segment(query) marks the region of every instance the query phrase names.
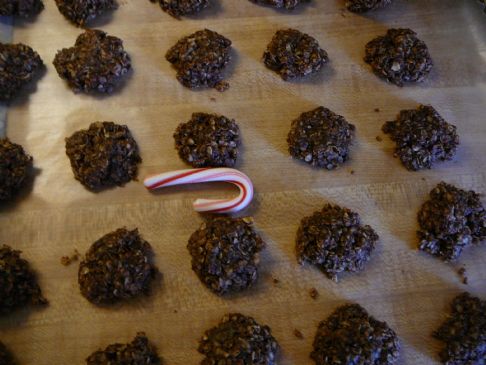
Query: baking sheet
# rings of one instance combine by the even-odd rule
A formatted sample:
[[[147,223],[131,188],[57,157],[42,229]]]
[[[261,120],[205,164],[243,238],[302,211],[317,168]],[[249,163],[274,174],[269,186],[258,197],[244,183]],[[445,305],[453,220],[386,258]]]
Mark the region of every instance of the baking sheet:
[[[228,311],[241,311],[270,326],[282,349],[279,364],[312,364],[309,355],[317,324],[343,302],[357,301],[396,330],[402,341],[401,364],[436,364],[440,344],[429,336],[445,317],[449,301],[462,289],[486,297],[485,246],[468,249],[457,264],[446,264],[416,251],[416,213],[432,187],[441,180],[486,193],[485,130],[484,108],[486,100],[486,18],[476,2],[454,0],[398,1],[385,10],[361,16],[343,11],[343,0],[316,1],[292,13],[276,11],[241,0],[220,0],[198,17],[176,21],[148,1],[121,0],[120,9],[96,22],[96,26],[122,39],[133,60],[134,72],[120,91],[104,98],[72,93],[57,75],[51,63],[58,48],[71,46],[81,30],[68,23],[58,12],[53,1],[46,1],[46,9],[32,22],[15,23],[13,42],[24,42],[38,51],[47,66],[44,76],[8,108],[7,135],[14,141],[21,144],[35,157],[36,175],[32,185],[14,203],[0,206],[0,241],[22,250],[39,274],[42,288],[51,306],[18,313],[0,320],[0,337],[16,354],[20,364],[53,364],[82,363],[91,352],[110,343],[131,341],[137,331],[145,331],[168,364],[196,364],[202,359],[196,350],[198,338]],[[260,280],[254,290],[222,300],[205,289],[192,271],[185,244],[203,218],[192,210],[191,203],[194,198],[230,196],[236,192],[223,184],[169,189],[156,195],[146,192],[140,181],[97,194],[90,193],[74,180],[64,150],[65,137],[99,119],[128,124],[139,144],[143,159],[139,176],[186,167],[173,148],[172,132],[195,111],[217,112],[237,120],[243,133],[243,148],[238,167],[252,178],[256,191],[255,201],[245,213],[253,216],[268,245],[262,259]],[[77,263],[64,268],[59,259],[76,249],[83,253],[98,237],[121,226],[136,227],[153,246],[164,279],[154,287],[152,297],[111,308],[96,308],[79,295],[77,284]],[[294,238],[300,219],[328,202],[338,203],[359,212],[364,223],[372,225],[380,236],[379,246],[363,273],[344,276],[339,283],[330,282],[317,269],[297,266],[294,251]],[[419,103],[433,104],[445,119],[456,124],[462,141],[456,158],[429,171],[407,172],[392,155],[393,145],[386,136],[381,143],[375,139],[385,121],[393,119],[400,109],[413,108]],[[292,118],[321,104],[330,108],[357,126],[357,137],[349,163],[334,172],[315,170],[288,158],[285,140]],[[226,76],[232,87],[223,94],[213,90],[190,91],[180,85],[163,54],[181,37],[206,26],[233,40],[233,61]],[[390,27],[412,27],[428,45],[435,63],[431,76],[424,84],[399,88],[376,79],[362,59],[365,43]],[[277,29],[290,26],[315,36],[332,60],[320,74],[302,81],[287,83],[263,66],[260,55]],[[469,286],[462,285],[456,270],[466,264]],[[321,293],[316,301],[311,299],[307,291],[314,287]],[[304,333],[303,341],[293,336],[294,328]]]

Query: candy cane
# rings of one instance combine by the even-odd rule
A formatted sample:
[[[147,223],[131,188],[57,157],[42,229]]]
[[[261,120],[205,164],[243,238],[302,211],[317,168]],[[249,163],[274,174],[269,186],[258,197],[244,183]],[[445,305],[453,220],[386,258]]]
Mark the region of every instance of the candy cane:
[[[144,180],[144,185],[147,189],[152,190],[169,186],[185,184],[201,183],[205,182],[224,181],[235,185],[239,188],[240,192],[236,198],[230,199],[198,199],[193,202],[194,209],[199,212],[208,212],[219,213],[236,212],[245,208],[251,201],[253,197],[253,186],[251,180],[244,174],[236,169],[228,168],[198,168],[196,169],[187,169],[163,173],[149,177]]]

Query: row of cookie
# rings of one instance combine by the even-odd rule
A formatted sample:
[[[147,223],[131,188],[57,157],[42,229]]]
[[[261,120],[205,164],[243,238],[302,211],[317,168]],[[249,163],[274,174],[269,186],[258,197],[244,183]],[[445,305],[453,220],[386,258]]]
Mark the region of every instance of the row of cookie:
[[[74,47],[62,49],[56,55],[53,62],[57,72],[75,92],[98,93],[111,93],[132,67],[130,57],[124,49],[122,40],[99,30],[87,30],[78,36]],[[223,79],[223,71],[231,59],[231,40],[211,30],[203,29],[181,39],[166,53],[166,58],[177,71],[177,78],[181,84],[189,88],[212,87],[223,92],[230,85]],[[424,80],[432,68],[432,62],[426,44],[417,38],[415,32],[409,29],[389,29],[386,35],[378,37],[367,44],[365,61],[371,65],[375,73],[388,81],[400,86],[405,82],[419,82]],[[276,32],[263,55],[263,62],[270,69],[276,72],[285,80],[308,76],[319,71],[329,60],[327,52],[320,47],[316,39],[295,29],[285,29]],[[0,44],[0,65],[2,69],[0,76],[0,100],[7,101],[13,99],[23,85],[31,81],[43,65],[43,61],[33,49],[23,44]]]
[[[251,218],[235,218],[224,216],[210,218],[189,237],[187,248],[191,257],[191,266],[201,282],[214,293],[221,296],[247,290],[255,284],[259,276],[260,252],[266,245],[255,229]],[[153,252],[151,245],[140,236],[137,229],[131,230],[121,228],[105,235],[92,244],[79,266],[78,281],[82,295],[94,304],[108,304],[150,293],[151,284],[159,272],[152,261]],[[379,238],[373,228],[368,225],[362,225],[358,213],[337,205],[327,204],[322,209],[302,219],[296,237],[296,253],[299,264],[313,264],[329,278],[337,281],[338,275],[344,272],[361,272],[371,257]],[[420,249],[447,261],[457,259],[466,246],[478,244],[486,238],[486,212],[477,193],[460,189],[452,185],[441,182],[430,193],[430,198],[422,206],[418,214]],[[20,253],[4,245],[0,250],[0,272],[4,284],[0,288],[0,313],[7,313],[29,304],[47,304],[47,300],[43,297],[36,279],[27,262],[20,257]],[[61,262],[69,264],[70,260],[64,257]]]
[[[63,16],[77,26],[85,26],[99,16],[104,13],[114,10],[119,7],[116,0],[90,0],[89,2],[85,0],[55,0],[58,9]],[[210,0],[149,0],[158,3],[165,12],[178,19],[182,16],[195,15],[210,5]],[[30,18],[36,16],[45,8],[42,0],[2,0],[0,3],[0,15],[7,16],[20,16],[24,18]],[[393,0],[346,0],[346,6],[350,11],[357,12],[363,12],[377,9],[389,4]],[[275,8],[282,9],[292,10],[299,4],[303,2],[310,2],[310,0],[249,0],[255,3],[271,6]]]
[[[127,126],[119,125],[112,122],[95,122],[86,130],[81,130],[66,139],[66,150],[75,178],[92,191],[114,186],[121,186],[137,177],[138,165],[142,160],[139,154],[138,146]],[[446,122],[432,106],[421,106],[416,109],[401,111],[396,121],[385,122],[383,129],[396,143],[395,155],[399,156],[406,169],[415,170],[432,167],[435,162],[453,159],[459,140],[455,126]],[[320,107],[302,114],[292,122],[287,139],[290,156],[318,168],[333,169],[344,163],[349,157],[349,150],[354,138],[355,126],[339,115],[324,107]],[[241,142],[239,126],[235,121],[224,116],[205,113],[194,113],[188,122],[179,124],[174,134],[175,146],[181,159],[194,167],[233,167],[236,163]],[[7,139],[0,139],[0,201],[12,199],[27,181],[32,165],[32,157],[25,153],[23,148]]]

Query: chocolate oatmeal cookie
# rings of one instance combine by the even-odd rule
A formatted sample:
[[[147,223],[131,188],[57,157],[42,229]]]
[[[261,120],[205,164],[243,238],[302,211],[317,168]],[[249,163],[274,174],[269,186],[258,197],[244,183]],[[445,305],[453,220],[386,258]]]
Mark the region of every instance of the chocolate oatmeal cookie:
[[[346,6],[348,10],[357,13],[361,13],[382,8],[390,4],[391,4],[392,0],[346,0]]]
[[[329,59],[326,51],[320,47],[316,39],[307,34],[294,29],[285,29],[276,32],[263,55],[264,64],[270,69],[276,72],[281,76],[283,80],[289,80],[306,76],[318,72]]]
[[[0,315],[8,314],[17,309],[30,305],[44,305],[48,303],[42,294],[35,274],[32,270],[28,262],[20,257],[21,251],[14,250],[5,244],[0,247]]]
[[[43,66],[43,62],[39,55],[30,47],[21,43],[17,44],[8,44],[0,43],[0,101],[10,101],[16,96],[21,88],[32,80],[36,74],[40,71]]]
[[[297,233],[296,246],[297,257],[300,264],[308,263],[317,266],[330,279],[337,280],[338,274],[344,271],[353,272],[361,271],[370,257],[379,238],[375,231],[368,225],[361,225],[359,215],[351,210],[334,205],[326,204],[323,209],[314,213],[310,216],[303,218]]]
[[[395,332],[384,322],[379,321],[369,315],[367,311],[358,304],[348,304],[339,307],[325,320],[320,323],[314,340],[311,357],[317,365],[390,365],[395,364],[399,358],[400,346],[399,340]]]
[[[466,191],[441,181],[430,193],[430,199],[423,204],[418,214],[420,229],[417,233],[420,241],[419,249],[447,261],[453,261],[461,255],[463,249],[472,244],[478,244],[486,239],[486,212],[481,202],[479,194],[473,191]]]
[[[33,158],[25,153],[24,149],[20,145],[13,143],[7,138],[1,139],[0,137],[0,201],[8,200],[15,196],[24,185],[32,169],[32,164]]]
[[[200,365],[229,364],[275,365],[279,346],[276,340],[271,333],[271,329],[267,326],[258,324],[252,317],[247,316],[237,313],[231,313],[224,316],[219,325],[207,331],[200,341],[198,351],[205,356]]]
[[[254,231],[252,218],[215,217],[205,223],[191,235],[187,247],[192,258],[192,267],[202,283],[216,294],[221,295],[242,291],[253,285],[258,277],[259,252],[264,248],[264,243],[259,234]]]
[[[117,8],[116,0],[55,0],[57,6],[61,14],[67,19],[78,26],[82,26],[93,20],[100,15],[110,10],[113,10]]]
[[[122,186],[131,180],[135,179],[137,175],[138,165],[142,160],[139,155],[138,146],[130,131],[126,125],[119,125],[112,122],[96,122],[91,124],[87,130],[81,130],[76,132],[66,140],[66,153],[70,160],[71,165],[75,178],[83,184],[88,189],[96,191],[104,188],[116,186]]]
[[[158,2],[163,11],[176,18],[184,16],[196,14],[206,8],[209,4],[209,0],[149,0],[153,2]]]
[[[451,305],[451,315],[434,334],[435,337],[445,343],[445,347],[439,353],[442,363],[446,365],[484,365],[486,360],[486,302],[465,292],[457,296],[453,301]]]
[[[249,0],[252,2],[258,4],[269,6],[280,9],[292,10],[302,3],[306,3],[310,1],[311,0]]]
[[[44,8],[43,0],[0,0],[0,15],[5,16],[19,16],[25,18],[29,18],[34,16],[41,12]]]
[[[390,121],[385,123],[382,129],[384,133],[389,134],[391,139],[396,142],[395,156],[399,157],[405,167],[410,170],[414,171],[426,168],[431,168],[434,163],[444,161],[450,160],[454,157],[459,141],[455,126],[446,122],[432,106],[428,106],[420,105],[417,109],[407,110],[402,110],[399,114],[396,121]]]
[[[107,93],[112,93],[116,85],[120,83],[123,77],[131,68],[131,61],[129,55],[124,50],[122,40],[116,37],[107,35],[105,32],[98,30],[87,30],[79,35],[74,46],[70,48],[65,48],[57,52],[53,63],[57,72],[62,79],[66,80],[70,88],[75,92],[83,92],[88,93],[92,92]]]
[[[238,154],[238,147],[240,143],[239,132],[239,128],[237,124],[234,120],[214,114],[200,113],[193,113],[191,120],[185,123],[181,123],[174,134],[175,145],[180,157],[185,161],[195,167],[234,167]]]
[[[95,304],[108,304],[150,293],[150,285],[158,271],[152,263],[153,252],[150,244],[141,238],[137,229],[129,231],[123,227],[105,235],[91,245],[79,267],[78,280],[82,295],[91,302]]]
[[[410,82],[421,82],[427,77],[433,66],[433,63],[426,44],[421,40],[417,38],[417,34],[410,29],[389,29],[385,36],[380,36],[367,43],[365,52],[366,54],[364,59],[372,68],[376,75],[396,85],[401,86],[405,83]]]
[[[16,362],[15,362],[12,354],[2,342],[0,340],[0,365],[16,365]]]
[[[117,343],[110,345],[103,350],[94,351],[86,360],[87,365],[160,365],[162,362],[157,353],[155,347],[151,344],[146,336],[144,332],[139,332],[131,343],[125,344],[121,344]]]
[[[230,52],[231,48],[231,41],[223,36],[211,30],[206,29],[196,32],[179,40],[166,54],[166,58],[173,66],[177,71],[177,78],[181,84],[189,88],[209,87],[214,88],[220,91],[224,91],[228,87],[228,83],[223,80],[223,72],[226,66],[231,60]]]
[[[292,123],[287,139],[290,155],[295,158],[303,161],[315,167],[324,168],[330,170],[335,168],[342,164],[348,159],[349,153],[349,148],[354,138],[355,126],[347,122],[345,118],[323,107],[318,107],[316,109],[303,113],[296,119]]]

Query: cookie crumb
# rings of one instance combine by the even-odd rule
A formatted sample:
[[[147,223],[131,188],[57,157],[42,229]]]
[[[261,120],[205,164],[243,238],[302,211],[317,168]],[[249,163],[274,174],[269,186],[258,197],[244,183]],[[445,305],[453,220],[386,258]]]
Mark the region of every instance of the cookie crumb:
[[[294,329],[294,336],[299,339],[303,339],[304,337],[302,333],[302,332],[297,329]]]
[[[354,170],[350,170],[350,174],[353,174],[351,175],[355,174],[355,171]]]
[[[316,288],[312,288],[309,290],[309,294],[311,298],[315,300],[319,295],[319,293]]]
[[[468,277],[466,275],[466,269],[465,267],[461,267],[457,272],[460,277],[461,277],[462,281],[463,284],[467,285],[468,283]]]
[[[380,112],[380,108],[375,108],[374,111],[375,112],[379,113]]]
[[[379,142],[381,142],[383,140],[381,136],[376,136],[376,140]]]
[[[277,278],[273,278],[273,283],[276,285],[280,283],[280,280]]]
[[[78,260],[80,255],[78,251],[75,249],[73,254],[70,256],[62,256],[60,261],[63,266],[67,266],[71,264],[73,262]]]
[[[214,97],[210,97],[210,101],[212,102],[216,102],[216,98]]]

